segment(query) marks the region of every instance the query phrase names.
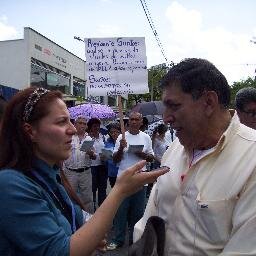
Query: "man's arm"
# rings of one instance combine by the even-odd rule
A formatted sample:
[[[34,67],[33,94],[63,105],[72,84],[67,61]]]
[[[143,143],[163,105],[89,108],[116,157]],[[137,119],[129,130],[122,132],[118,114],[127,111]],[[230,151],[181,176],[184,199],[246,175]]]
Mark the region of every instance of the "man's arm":
[[[120,141],[118,150],[113,154],[113,160],[115,163],[119,163],[122,159],[123,158],[124,148],[127,147],[127,143],[125,139],[121,139]]]

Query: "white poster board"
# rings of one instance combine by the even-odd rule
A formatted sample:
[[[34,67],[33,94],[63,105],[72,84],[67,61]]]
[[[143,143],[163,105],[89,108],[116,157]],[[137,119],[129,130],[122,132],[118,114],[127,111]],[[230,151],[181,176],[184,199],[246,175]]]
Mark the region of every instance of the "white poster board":
[[[88,95],[96,96],[113,95],[141,94],[148,93],[148,77],[145,42],[145,38],[141,37],[121,37],[117,38],[89,38],[85,39],[86,65],[87,77]]]

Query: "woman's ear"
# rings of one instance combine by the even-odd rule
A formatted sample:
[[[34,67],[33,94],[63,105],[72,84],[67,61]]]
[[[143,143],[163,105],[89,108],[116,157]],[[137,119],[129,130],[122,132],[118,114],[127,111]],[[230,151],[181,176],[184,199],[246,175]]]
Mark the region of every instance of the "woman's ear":
[[[28,138],[30,138],[32,142],[35,142],[36,137],[35,139],[35,137],[36,133],[34,128],[33,128],[31,124],[27,123],[24,123],[23,128],[26,135],[30,137]]]

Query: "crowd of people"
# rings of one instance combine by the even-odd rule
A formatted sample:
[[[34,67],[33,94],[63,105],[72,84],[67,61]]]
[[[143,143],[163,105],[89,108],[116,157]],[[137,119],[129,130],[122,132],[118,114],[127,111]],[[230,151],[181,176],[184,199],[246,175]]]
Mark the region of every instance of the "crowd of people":
[[[96,118],[87,119],[81,115],[72,122],[60,92],[31,87],[17,93],[8,103],[1,99],[0,106],[1,129],[0,138],[0,202],[0,255],[92,255],[97,250],[114,250],[124,245],[128,234],[129,246],[141,238],[148,220],[153,216],[159,216],[165,223],[165,241],[162,255],[256,255],[254,236],[256,213],[255,203],[256,191],[256,161],[254,156],[256,148],[256,89],[251,87],[242,89],[237,93],[235,101],[236,110],[230,110],[230,89],[225,76],[208,60],[191,58],[183,61],[172,67],[162,80],[162,98],[165,108],[163,118],[164,122],[155,127],[151,137],[146,132],[146,119],[138,112],[130,112],[126,131],[121,131],[120,124],[115,121],[107,125],[108,135],[101,134],[100,129],[102,121]],[[106,241],[106,234],[112,226],[113,236]],[[175,129],[175,138],[169,139],[166,134]]]

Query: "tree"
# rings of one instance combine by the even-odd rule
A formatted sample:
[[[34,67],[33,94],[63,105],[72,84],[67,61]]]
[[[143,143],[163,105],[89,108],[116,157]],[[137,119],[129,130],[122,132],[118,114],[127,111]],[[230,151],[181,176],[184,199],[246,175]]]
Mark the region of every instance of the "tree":
[[[231,107],[235,108],[234,107],[234,103],[236,94],[240,89],[247,87],[252,87],[256,88],[256,79],[254,79],[249,77],[245,80],[242,80],[238,82],[234,82],[232,86],[231,87]]]
[[[137,104],[143,101],[149,102],[150,101],[161,100],[161,95],[160,82],[162,78],[168,71],[169,68],[165,63],[150,67],[148,70],[148,81],[149,93],[137,95],[133,94],[128,95],[127,109],[130,109]]]

